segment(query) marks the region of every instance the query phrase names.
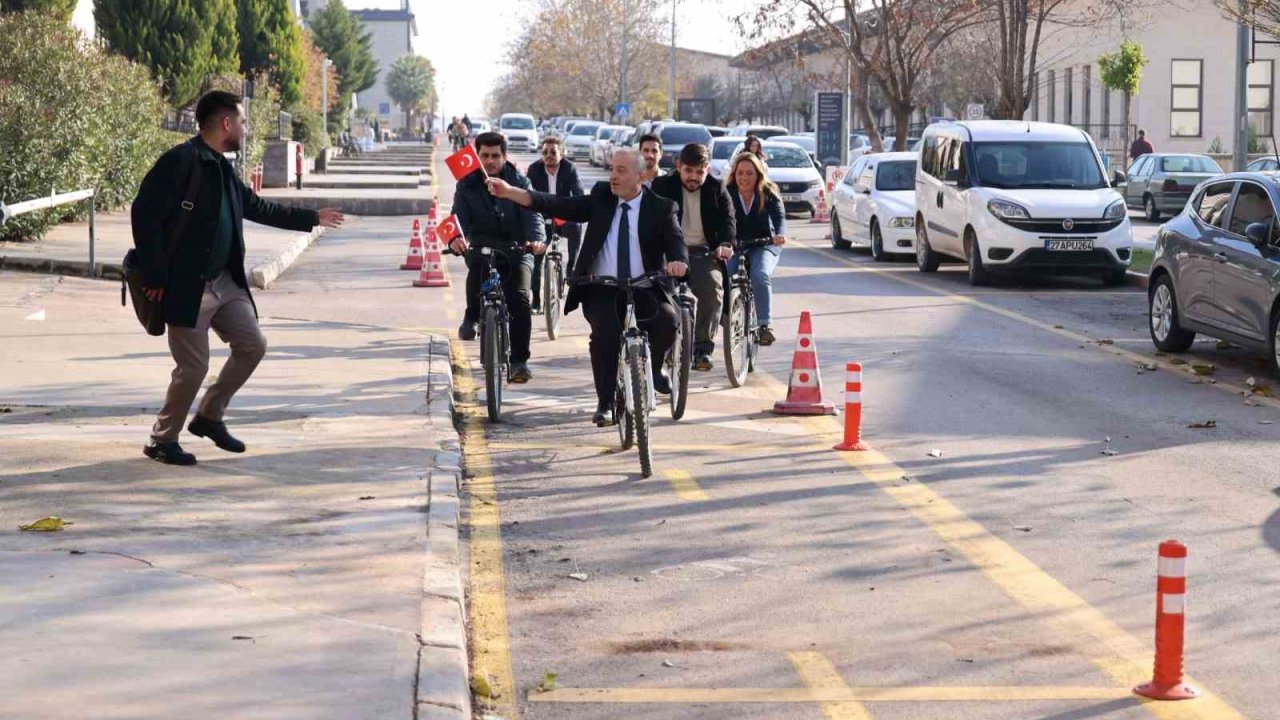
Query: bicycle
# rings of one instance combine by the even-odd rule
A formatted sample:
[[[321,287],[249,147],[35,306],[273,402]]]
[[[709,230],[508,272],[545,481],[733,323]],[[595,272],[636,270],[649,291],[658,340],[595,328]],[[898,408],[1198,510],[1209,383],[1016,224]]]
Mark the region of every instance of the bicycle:
[[[565,255],[561,250],[567,241],[564,237],[554,232],[554,228],[564,223],[548,223],[548,245],[542,261],[541,294],[541,305],[545,318],[547,334],[550,340],[556,339],[563,314],[562,310],[566,287]]]
[[[625,280],[610,276],[590,276],[570,278],[572,284],[593,284],[621,289],[625,293],[626,306],[622,328],[613,412],[613,419],[618,428],[622,451],[638,447],[642,478],[652,476],[652,457],[649,433],[649,417],[656,406],[656,399],[647,333],[640,329],[636,321],[634,290],[656,287],[659,278],[667,277],[663,271],[647,273],[637,278]]]
[[[503,385],[511,379],[509,316],[500,273],[492,263],[492,258],[496,255],[508,258],[505,253],[490,247],[472,247],[468,253],[473,262],[484,262],[489,265],[488,275],[481,285],[480,343],[481,361],[485,374],[486,401],[488,417],[491,422],[499,422],[501,413]]]
[[[697,300],[684,278],[680,278],[676,294],[676,304],[680,319],[674,340],[665,360],[665,364],[671,387],[671,397],[670,410],[673,420],[680,420],[684,415],[688,394],[688,386],[692,368],[695,339],[695,324]]]
[[[754,294],[750,276],[751,268],[750,250],[772,245],[772,238],[758,238],[739,241],[738,250],[741,256],[737,272],[730,277],[727,282],[725,308],[722,318],[724,357],[729,381],[735,389],[744,385],[749,372],[753,372],[758,351],[760,338]]]

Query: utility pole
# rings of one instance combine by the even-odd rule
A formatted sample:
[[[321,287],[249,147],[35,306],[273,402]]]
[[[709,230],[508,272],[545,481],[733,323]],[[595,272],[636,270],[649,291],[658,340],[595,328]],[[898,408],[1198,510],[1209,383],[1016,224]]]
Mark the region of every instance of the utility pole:
[[[628,100],[628,63],[627,42],[629,14],[627,1],[623,0],[623,15],[621,25],[622,31],[621,54],[621,73],[620,94],[619,103],[626,103]]]
[[[1248,135],[1247,69],[1249,61],[1249,28],[1242,22],[1237,22],[1236,47],[1235,96],[1233,155],[1234,172],[1244,171],[1247,165]],[[1242,14],[1246,9],[1246,0],[1239,0]]]
[[[677,0],[672,0],[671,33],[669,78],[669,93],[667,111],[667,116],[674,119],[675,113],[676,79],[676,14]]]

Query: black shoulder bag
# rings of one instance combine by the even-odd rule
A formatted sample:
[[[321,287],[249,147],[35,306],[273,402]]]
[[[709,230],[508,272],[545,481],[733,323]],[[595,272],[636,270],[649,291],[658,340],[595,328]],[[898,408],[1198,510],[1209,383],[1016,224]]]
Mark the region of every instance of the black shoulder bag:
[[[161,336],[165,334],[165,322],[163,302],[153,302],[144,293],[142,268],[136,249],[129,249],[124,258],[121,297],[122,306],[126,305],[126,288],[139,322],[150,336]],[[177,246],[184,233],[202,184],[203,170],[198,148],[191,144],[192,163],[184,185],[183,200],[176,216],[168,226],[165,262],[168,267],[172,265]]]

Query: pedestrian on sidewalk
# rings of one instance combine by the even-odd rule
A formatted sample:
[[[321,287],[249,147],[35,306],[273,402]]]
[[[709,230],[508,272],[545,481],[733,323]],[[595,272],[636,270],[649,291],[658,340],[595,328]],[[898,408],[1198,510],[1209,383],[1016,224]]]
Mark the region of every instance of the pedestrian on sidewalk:
[[[194,465],[197,458],[183,450],[178,441],[182,426],[208,372],[210,328],[231,347],[231,355],[202,400],[188,430],[194,435],[211,439],[220,449],[243,453],[245,446],[228,432],[222,417],[231,399],[250,376],[266,352],[266,343],[259,326],[245,271],[244,219],[288,230],[309,231],[318,225],[335,229],[345,220],[337,209],[312,210],[288,207],[262,199],[243,183],[224,154],[241,151],[246,128],[243,104],[238,95],[214,90],[201,97],[195,111],[200,134],[164,153],[144,178],[131,209],[133,240],[143,271],[143,284],[148,298],[163,305],[170,351],[176,366],[144,455],[166,464]],[[169,248],[169,230],[183,212],[187,213],[183,232]]]
[[[1147,154],[1153,154],[1155,151],[1153,144],[1146,138],[1145,130],[1140,128],[1137,132],[1137,137],[1131,145],[1129,153],[1131,160],[1136,160],[1140,157]]]

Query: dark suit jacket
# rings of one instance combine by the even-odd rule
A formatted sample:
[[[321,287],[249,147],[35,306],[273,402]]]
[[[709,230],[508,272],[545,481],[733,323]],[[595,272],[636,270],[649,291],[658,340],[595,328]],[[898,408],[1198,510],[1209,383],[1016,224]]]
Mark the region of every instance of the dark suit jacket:
[[[229,162],[197,136],[163,153],[144,178],[131,207],[132,238],[142,267],[144,287],[166,289],[163,305],[166,322],[181,327],[195,327],[208,275],[208,264],[220,213],[223,194],[228,188],[233,230],[231,253],[226,269],[239,287],[249,290],[245,266],[243,219],[294,231],[309,231],[320,222],[317,211],[290,207],[262,199],[242,182]],[[178,239],[172,262],[168,260],[166,230],[175,219],[184,200],[181,193],[196,157],[203,165],[201,185],[182,238]]]
[[[531,163],[527,172],[527,176],[534,190],[550,193],[563,197],[582,197],[584,193],[576,167],[573,163],[566,159],[561,159],[556,175],[556,188],[549,188],[549,177],[543,162],[539,161]],[[581,225],[577,223],[567,223],[556,232],[576,243],[581,234]]]
[[[736,216],[731,199],[722,182],[714,177],[708,176],[700,188],[700,207],[704,236],[708,247],[732,246],[736,238]],[[677,218],[683,224],[684,203],[684,189],[678,174],[673,173],[656,178],[650,186],[653,192],[675,202],[678,208]]]
[[[599,253],[606,243],[613,217],[618,205],[618,198],[613,195],[608,182],[598,182],[587,196],[565,198],[532,190],[533,210],[548,216],[581,223],[586,222],[588,226],[577,260],[570,274],[574,276],[588,275]],[[644,188],[638,222],[638,240],[645,272],[661,270],[667,261],[688,262],[688,255],[681,228],[676,216],[677,209],[675,203]],[[573,286],[566,297],[565,312],[570,313],[579,305],[581,287]]]

